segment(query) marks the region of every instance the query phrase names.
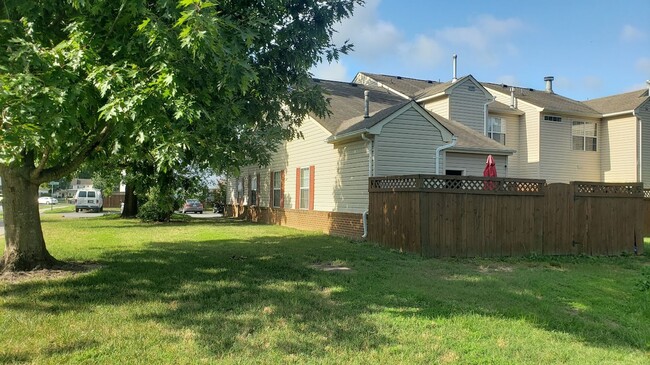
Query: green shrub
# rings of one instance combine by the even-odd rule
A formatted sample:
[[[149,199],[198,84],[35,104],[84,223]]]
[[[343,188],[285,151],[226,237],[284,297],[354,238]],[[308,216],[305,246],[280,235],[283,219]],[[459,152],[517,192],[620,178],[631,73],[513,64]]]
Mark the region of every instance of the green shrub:
[[[139,207],[137,217],[146,222],[156,221],[157,222],[168,222],[173,213],[174,203],[174,198],[166,194],[161,194],[159,188],[153,187],[147,195],[147,202]]]

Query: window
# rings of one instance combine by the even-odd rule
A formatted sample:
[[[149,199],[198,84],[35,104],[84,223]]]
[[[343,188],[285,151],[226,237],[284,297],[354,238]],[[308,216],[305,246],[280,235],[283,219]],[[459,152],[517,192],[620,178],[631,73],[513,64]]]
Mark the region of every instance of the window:
[[[555,116],[545,115],[544,117],[544,121],[551,121],[558,122],[562,122],[562,118],[561,117]]]
[[[505,123],[502,118],[496,117],[490,117],[488,127],[488,136],[498,142],[505,145],[506,139],[506,128]]]
[[[596,123],[574,121],[572,125],[573,150],[586,151],[597,151],[597,128]]]
[[[300,198],[299,203],[300,201],[299,209],[309,209],[310,205],[310,168],[300,168]]]
[[[272,206],[274,207],[283,208],[283,193],[282,189],[283,185],[283,175],[281,171],[273,171],[272,174]]]
[[[244,184],[243,182],[243,178],[237,180],[237,197],[236,195],[237,204],[241,204],[242,203],[243,193],[243,188]]]
[[[257,176],[253,176],[249,178],[250,184],[250,200],[249,205],[257,205],[257,192],[258,180]]]

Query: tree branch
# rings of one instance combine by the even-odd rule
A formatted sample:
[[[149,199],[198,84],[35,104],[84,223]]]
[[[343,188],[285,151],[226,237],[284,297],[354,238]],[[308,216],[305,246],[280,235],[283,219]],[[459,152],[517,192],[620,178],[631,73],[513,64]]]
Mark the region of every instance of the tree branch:
[[[41,175],[32,179],[32,182],[40,184],[44,182],[55,180],[73,171],[79,167],[93,150],[104,142],[108,136],[111,130],[110,126],[108,123],[84,148],[80,149],[76,156],[72,158],[70,162],[64,165],[60,165],[50,168],[42,170]]]
[[[46,146],[43,154],[36,169],[30,174],[30,179],[36,179],[41,172],[44,168],[49,158],[50,151],[50,147]]]

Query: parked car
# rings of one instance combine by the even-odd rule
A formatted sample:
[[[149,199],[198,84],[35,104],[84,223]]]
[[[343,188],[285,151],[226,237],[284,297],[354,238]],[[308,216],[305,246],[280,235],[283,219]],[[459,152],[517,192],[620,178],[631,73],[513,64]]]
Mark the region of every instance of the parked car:
[[[191,212],[203,214],[203,204],[197,199],[187,199],[185,201],[181,211],[183,214],[186,213]]]
[[[91,210],[98,212],[103,212],[103,199],[102,194],[100,190],[92,189],[81,189],[76,192],[74,200],[75,208],[75,212],[79,212],[79,211],[84,209]]]
[[[39,197],[38,199],[38,203],[41,204],[58,204],[58,199],[51,197]]]

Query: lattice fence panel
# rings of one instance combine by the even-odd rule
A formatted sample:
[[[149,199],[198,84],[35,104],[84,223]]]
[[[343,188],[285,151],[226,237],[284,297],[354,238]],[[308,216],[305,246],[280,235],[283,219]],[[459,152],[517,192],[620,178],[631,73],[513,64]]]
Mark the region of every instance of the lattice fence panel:
[[[646,192],[644,192],[642,184],[638,183],[622,184],[591,183],[584,182],[574,182],[575,195],[586,196],[594,195],[601,196],[636,197],[641,196],[645,196]]]

